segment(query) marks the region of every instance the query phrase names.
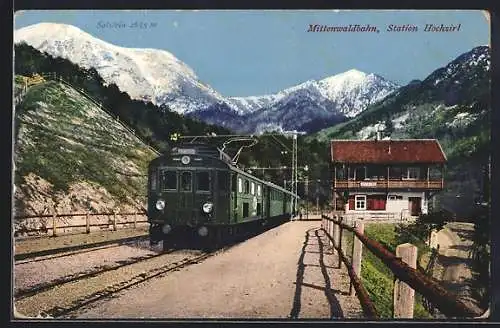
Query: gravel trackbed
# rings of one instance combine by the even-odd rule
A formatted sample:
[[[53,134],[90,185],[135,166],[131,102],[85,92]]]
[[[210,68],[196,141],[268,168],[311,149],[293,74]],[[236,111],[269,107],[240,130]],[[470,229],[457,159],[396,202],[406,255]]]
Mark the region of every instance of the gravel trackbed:
[[[100,300],[67,315],[68,318],[231,318],[235,319],[254,318],[289,318],[293,319],[312,318],[322,319],[339,318],[362,318],[363,316],[357,296],[349,296],[349,277],[344,266],[336,270],[337,257],[332,252],[320,227],[320,222],[292,221],[282,225],[230,248],[197,264],[191,265],[163,276],[155,278],[115,294],[113,298]]]

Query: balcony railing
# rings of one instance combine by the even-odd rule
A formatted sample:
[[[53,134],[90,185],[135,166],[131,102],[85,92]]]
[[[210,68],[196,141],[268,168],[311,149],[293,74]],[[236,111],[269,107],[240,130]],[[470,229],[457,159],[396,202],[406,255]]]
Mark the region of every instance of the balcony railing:
[[[339,189],[387,189],[407,188],[422,189],[443,189],[443,180],[407,180],[364,180],[360,181],[350,180],[334,180],[334,188]]]

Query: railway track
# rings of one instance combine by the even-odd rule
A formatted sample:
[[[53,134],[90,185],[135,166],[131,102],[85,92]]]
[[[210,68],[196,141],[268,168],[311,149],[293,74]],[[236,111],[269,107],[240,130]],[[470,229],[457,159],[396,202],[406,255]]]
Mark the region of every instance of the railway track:
[[[33,286],[23,289],[19,289],[15,292],[14,296],[17,300],[21,300],[27,297],[29,297],[41,292],[49,290],[58,286],[62,284],[73,282],[97,276],[103,273],[108,272],[132,265],[141,261],[165,255],[173,251],[169,251],[164,253],[142,256],[144,257],[130,259],[116,265],[98,267],[93,270],[89,272],[81,272],[74,274],[66,276],[44,283]],[[111,246],[107,246],[109,247],[104,248],[111,248]]]
[[[131,259],[126,262],[110,267],[99,268],[90,272],[80,273],[68,276],[36,286],[17,291],[15,295],[15,302],[17,311],[32,316],[50,317],[54,318],[66,315],[92,303],[149,280],[180,269],[192,264],[198,263],[224,250],[226,247],[213,252],[198,254],[186,254],[185,250],[172,250],[157,254]],[[125,277],[121,279],[113,279],[112,283],[106,283],[110,276]],[[74,288],[86,290],[77,292],[73,295]]]
[[[119,292],[144,282],[156,277],[159,277],[170,272],[178,270],[192,264],[198,263],[215,254],[216,253],[207,253],[190,258],[174,263],[150,270],[150,271],[136,275],[127,281],[119,282],[108,287],[104,290],[94,293],[86,297],[74,301],[72,305],[68,307],[55,307],[45,311],[46,314],[54,318],[61,317],[104,298],[109,297]]]
[[[34,317],[38,316],[55,318],[69,315],[79,309],[146,281],[181,269],[189,265],[201,262],[207,258],[224,251],[243,240],[226,243],[214,250],[193,254],[193,250],[183,249],[173,249],[159,253],[141,255],[118,260],[114,259],[114,264],[105,266],[99,265],[90,270],[86,268],[82,271],[69,274],[46,281],[29,286],[25,284],[22,289],[15,290],[14,296],[17,312]],[[91,248],[87,246],[70,252],[50,254],[18,261],[15,266],[30,265],[39,261],[42,265],[54,265],[54,263],[43,264],[43,261],[57,260],[67,258],[69,263],[72,256],[81,256],[86,253],[112,249],[112,252],[120,252],[112,248],[128,246],[141,246],[144,237],[129,238],[125,241],[110,243]]]
[[[133,242],[148,239],[147,234],[142,236],[137,236],[125,238],[117,240],[106,241],[89,244],[84,244],[71,246],[60,248],[44,250],[35,252],[16,254],[14,258],[16,264],[20,263],[35,262],[39,259],[41,261],[52,257],[53,258],[68,256],[95,250],[99,248],[114,247]]]

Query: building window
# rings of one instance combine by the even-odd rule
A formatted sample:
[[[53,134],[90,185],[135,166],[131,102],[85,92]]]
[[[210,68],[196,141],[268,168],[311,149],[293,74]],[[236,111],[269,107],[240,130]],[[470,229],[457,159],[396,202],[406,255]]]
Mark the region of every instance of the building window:
[[[386,167],[380,166],[376,165],[378,166],[371,166],[367,168],[368,174],[367,178],[377,180],[386,179],[387,171]]]
[[[355,196],[355,210],[366,210],[366,196],[364,195],[359,195]]]
[[[346,178],[346,169],[341,167],[337,167],[336,170],[336,179],[339,180],[345,180]]]
[[[253,181],[251,184],[251,194],[254,195],[255,193],[255,185]]]
[[[420,173],[420,168],[416,167],[409,167],[408,169],[408,173],[407,178],[410,179],[419,179]]]
[[[444,176],[442,176],[442,172],[441,168],[437,167],[430,167],[429,170],[429,177],[431,180],[436,179],[440,179]]]
[[[401,179],[402,175],[403,177],[402,170],[400,167],[390,167],[390,171],[389,176],[390,179]]]
[[[389,195],[388,198],[390,200],[402,200],[403,198],[403,196],[397,195]]]
[[[238,192],[241,193],[243,192],[243,188],[242,179],[240,178],[238,178]]]
[[[357,167],[355,170],[355,179],[356,181],[365,180],[366,176],[366,168],[364,167]]]

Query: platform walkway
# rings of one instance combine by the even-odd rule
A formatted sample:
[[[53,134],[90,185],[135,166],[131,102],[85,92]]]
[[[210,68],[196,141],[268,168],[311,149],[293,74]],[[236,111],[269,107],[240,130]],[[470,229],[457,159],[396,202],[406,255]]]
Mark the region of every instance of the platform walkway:
[[[349,277],[344,266],[336,270],[337,256],[333,255],[318,221],[290,221],[205,260],[199,264],[193,265],[125,291],[86,310],[78,313],[77,318],[186,318],[199,319],[203,318],[260,319],[272,318],[287,319],[299,319],[310,318],[321,319],[344,318],[359,318],[363,316],[357,296],[349,296]]]

